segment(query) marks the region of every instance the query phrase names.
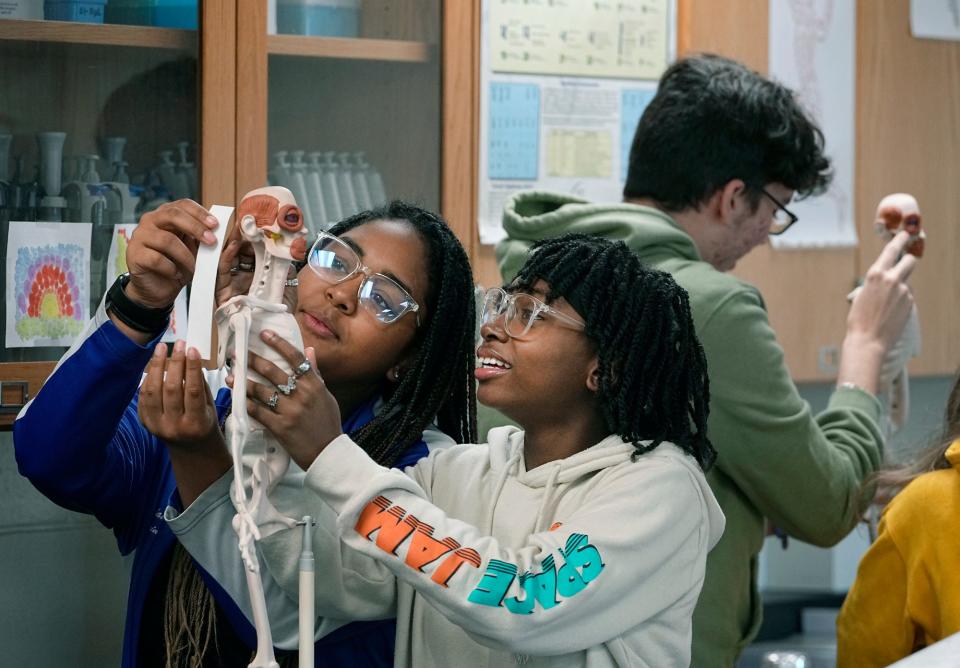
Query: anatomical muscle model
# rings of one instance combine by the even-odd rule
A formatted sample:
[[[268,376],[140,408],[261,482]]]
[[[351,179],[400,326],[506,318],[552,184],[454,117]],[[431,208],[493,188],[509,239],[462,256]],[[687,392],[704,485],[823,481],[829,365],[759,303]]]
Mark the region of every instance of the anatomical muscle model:
[[[218,308],[215,315],[218,331],[218,363],[221,368],[230,359],[234,376],[231,413],[226,422],[227,442],[233,459],[234,483],[230,495],[237,512],[233,520],[244,565],[257,635],[257,651],[249,666],[253,668],[278,668],[274,653],[255,542],[282,529],[293,527],[297,522],[280,514],[269,500],[268,494],[288,470],[289,456],[269,431],[247,414],[247,378],[270,386],[271,382],[248,368],[249,350],[256,353],[288,372],[288,383],[279,387],[267,404],[274,409],[281,393],[288,394],[296,387],[296,378],[311,369],[306,361],[294,370],[260,338],[260,332],[268,328],[302,351],[303,343],[297,321],[282,302],[291,262],[305,260],[307,231],[304,226],[302,213],[290,191],[281,187],[265,187],[247,193],[239,204],[235,217],[242,236],[253,245],[256,260],[252,284],[247,294],[235,296]]]

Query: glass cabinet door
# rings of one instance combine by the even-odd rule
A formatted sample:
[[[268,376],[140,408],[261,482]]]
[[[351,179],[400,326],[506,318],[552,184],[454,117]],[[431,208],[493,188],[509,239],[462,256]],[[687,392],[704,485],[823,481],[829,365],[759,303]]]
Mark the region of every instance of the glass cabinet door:
[[[0,355],[0,378],[3,382],[0,420],[8,423],[27,393],[24,378],[42,378],[82,329],[114,277],[125,270],[124,247],[141,215],[167,201],[184,197],[199,198],[198,150],[200,109],[198,57],[198,3],[181,0],[176,3],[87,0],[72,2],[13,2],[13,11],[0,12],[0,239],[6,266],[4,277],[5,308],[0,314],[4,339]],[[7,18],[19,10],[21,18]]]
[[[310,2],[271,0],[266,9],[266,134],[259,173],[252,172],[248,185],[255,187],[267,183],[289,187],[299,202],[311,231],[319,231],[352,214],[400,198],[438,211],[440,207],[441,165],[441,0],[373,0]],[[238,105],[243,109],[243,81],[238,82]]]

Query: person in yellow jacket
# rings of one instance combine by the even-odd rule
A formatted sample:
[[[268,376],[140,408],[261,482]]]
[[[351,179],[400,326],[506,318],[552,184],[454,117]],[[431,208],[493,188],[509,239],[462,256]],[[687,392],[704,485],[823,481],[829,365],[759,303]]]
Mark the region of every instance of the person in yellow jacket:
[[[960,631],[960,533],[950,529],[960,516],[960,378],[958,374],[948,401],[942,437],[937,446],[928,450],[910,466],[878,475],[880,489],[901,490],[884,510],[877,538],[861,561],[856,578],[838,618],[838,668],[868,668],[886,666],[920,649]]]

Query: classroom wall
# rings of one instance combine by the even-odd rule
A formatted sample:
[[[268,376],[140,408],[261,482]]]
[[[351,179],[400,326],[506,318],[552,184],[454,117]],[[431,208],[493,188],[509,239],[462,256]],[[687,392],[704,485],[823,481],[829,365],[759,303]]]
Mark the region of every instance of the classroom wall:
[[[11,432],[2,432],[0,436],[0,603],[0,645],[4,649],[0,666],[62,666],[98,668],[120,665],[128,574],[126,562],[119,555],[112,533],[89,517],[61,509],[46,499],[17,473]]]
[[[840,544],[830,549],[820,548],[792,539],[787,550],[783,550],[778,539],[771,537],[767,539],[761,557],[758,579],[760,590],[801,590],[821,592],[845,592],[853,581],[860,558],[869,546],[869,537],[865,526],[861,525]],[[906,458],[933,439],[942,425],[944,408],[953,380],[950,376],[911,378],[911,408],[908,423],[892,440],[887,452],[895,458]],[[832,389],[831,383],[806,383],[799,386],[801,394],[816,413],[825,409]]]

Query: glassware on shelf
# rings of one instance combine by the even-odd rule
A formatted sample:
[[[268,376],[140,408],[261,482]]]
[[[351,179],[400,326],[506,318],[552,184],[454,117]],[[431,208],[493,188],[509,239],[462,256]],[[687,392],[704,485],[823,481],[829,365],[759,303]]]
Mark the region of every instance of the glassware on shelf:
[[[369,165],[366,160],[364,152],[358,151],[353,153],[354,163],[351,168],[351,172],[357,204],[360,210],[368,210],[374,207],[370,195],[367,177],[367,172]]]
[[[40,202],[39,218],[46,222],[61,222],[67,205],[66,199],[61,196],[62,178],[63,148],[66,138],[66,132],[42,132],[37,134],[37,141],[39,150],[41,183],[45,195]]]
[[[39,200],[42,196],[41,187],[36,177],[31,181],[24,176],[24,156],[20,155],[16,160],[16,168],[9,187],[11,212],[10,221],[36,221],[39,207]]]
[[[324,200],[326,217],[331,226],[345,217],[344,209],[340,198],[337,177],[337,166],[334,160],[334,154],[331,150],[323,153],[321,180],[322,190]]]
[[[122,161],[124,148],[127,142],[126,137],[116,136],[105,137],[101,141],[101,152],[107,166],[112,169],[115,163]]]
[[[341,201],[345,216],[350,216],[360,211],[360,207],[357,202],[353,186],[353,181],[351,175],[350,154],[346,152],[342,152],[337,155],[338,162],[337,167],[337,183]]]
[[[311,228],[312,233],[328,229],[332,223],[327,217],[325,204],[323,196],[323,187],[322,183],[323,167],[320,160],[322,153],[318,151],[308,153],[309,161],[309,166],[307,170],[307,182],[308,194],[310,198],[311,208],[315,221],[316,229]]]
[[[97,169],[97,163],[100,159],[100,156],[96,154],[91,154],[82,157],[86,163],[80,177],[81,181],[88,184],[98,184],[101,182],[101,178]]]
[[[312,211],[306,183],[306,171],[308,166],[303,159],[305,152],[304,150],[296,150],[291,152],[292,160],[289,170],[289,188],[293,194],[303,213],[305,226],[311,230],[317,229]]]
[[[0,181],[7,183],[9,179],[9,169],[10,147],[12,140],[12,135],[5,133],[0,133]]]
[[[277,33],[286,34],[353,38],[360,36],[360,0],[277,0],[276,11]]]
[[[365,170],[365,174],[371,201],[373,207],[384,206],[388,201],[383,181],[380,171],[373,165],[368,162]]]
[[[187,174],[181,170],[178,170],[176,165],[173,160],[173,150],[164,150],[159,152],[159,156],[161,161],[156,170],[163,185],[173,201],[190,197],[190,190]]]
[[[114,163],[115,169],[111,180],[118,183],[130,183],[130,177],[126,170],[129,164],[127,161],[121,160]]]
[[[187,157],[187,153],[189,146],[189,142],[180,140],[177,144],[180,160],[177,166],[177,171],[181,173],[186,180],[190,199],[196,199],[198,195],[198,174],[194,163],[188,161]]]
[[[274,152],[275,165],[269,170],[268,177],[268,181],[270,185],[280,186],[289,188],[289,164],[287,161],[288,152],[284,150]]]

